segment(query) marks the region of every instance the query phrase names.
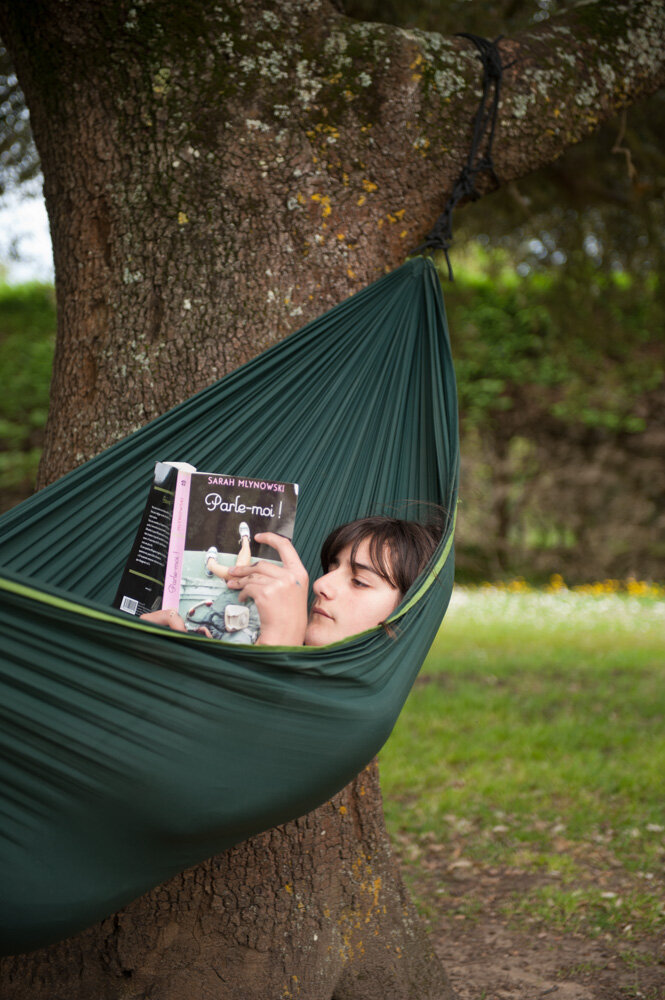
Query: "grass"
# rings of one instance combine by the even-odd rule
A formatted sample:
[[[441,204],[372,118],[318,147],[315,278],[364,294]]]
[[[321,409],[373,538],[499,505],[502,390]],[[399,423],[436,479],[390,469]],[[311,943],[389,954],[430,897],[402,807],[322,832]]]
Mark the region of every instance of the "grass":
[[[662,792],[665,759],[665,600],[622,593],[575,593],[563,587],[551,593],[489,588],[457,591],[449,614],[392,736],[380,757],[387,823],[409,866],[416,873],[434,843],[470,864],[547,877],[508,904],[507,916],[590,933],[622,933],[628,938],[661,931],[665,926],[662,879],[665,856],[665,797]]]

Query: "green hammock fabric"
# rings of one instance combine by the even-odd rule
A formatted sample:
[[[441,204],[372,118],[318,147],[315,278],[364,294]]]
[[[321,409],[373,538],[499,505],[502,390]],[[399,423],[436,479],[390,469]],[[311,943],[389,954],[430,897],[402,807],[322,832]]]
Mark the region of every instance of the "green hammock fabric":
[[[443,617],[453,585],[452,536],[458,477],[458,433],[455,386],[439,280],[431,263],[419,257],[358,293],[227,377],[114,446],[0,518],[0,574],[2,649],[0,688],[1,831],[0,836],[0,939],[4,953],[29,950],[80,931],[182,870],[253,835],[310,811],[340,789],[371,759],[387,739]],[[156,459],[185,459],[200,469],[301,483],[295,542],[313,579],[320,571],[318,552],[324,536],[337,524],[375,512],[418,517],[424,504],[442,505],[449,523],[431,571],[419,579],[393,616],[395,639],[379,628],[324,648],[274,648],[230,645],[151,627],[109,608],[141,514]]]

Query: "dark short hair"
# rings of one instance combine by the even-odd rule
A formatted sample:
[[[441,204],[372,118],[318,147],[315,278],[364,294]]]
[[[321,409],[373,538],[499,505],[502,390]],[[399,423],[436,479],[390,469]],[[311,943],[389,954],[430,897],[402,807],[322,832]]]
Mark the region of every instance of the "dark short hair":
[[[374,568],[380,576],[404,595],[433,556],[442,534],[442,525],[435,522],[423,523],[384,516],[374,516],[360,519],[340,526],[333,530],[323,543],[321,554],[321,562],[325,574],[343,548],[351,545],[350,562],[354,564],[359,546],[369,539],[369,555]]]

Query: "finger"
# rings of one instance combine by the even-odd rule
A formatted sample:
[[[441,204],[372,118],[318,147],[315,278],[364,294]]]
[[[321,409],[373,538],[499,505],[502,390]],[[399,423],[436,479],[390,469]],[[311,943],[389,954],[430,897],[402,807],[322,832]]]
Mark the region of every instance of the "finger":
[[[284,566],[299,576],[306,572],[295,548],[290,540],[274,532],[262,532],[255,535],[255,539],[261,544],[266,544],[276,550]]]
[[[249,566],[237,566],[232,568],[230,572],[230,578],[239,579],[247,578],[258,574],[271,575],[278,579],[288,573],[289,577],[293,575],[291,571],[280,565],[264,560],[259,560],[258,562]]]
[[[258,573],[252,575],[241,580],[228,581],[230,586],[233,581],[232,589],[237,593],[244,593],[248,586],[252,586],[264,590],[269,586],[274,588],[284,583],[292,584],[294,581],[289,573],[287,578],[283,576],[281,580],[270,576]]]
[[[264,602],[268,604],[272,603],[275,599],[277,595],[273,586],[274,581],[259,581],[253,580],[249,582],[240,590],[235,591],[238,600],[244,603],[250,599],[255,601],[259,606]]]

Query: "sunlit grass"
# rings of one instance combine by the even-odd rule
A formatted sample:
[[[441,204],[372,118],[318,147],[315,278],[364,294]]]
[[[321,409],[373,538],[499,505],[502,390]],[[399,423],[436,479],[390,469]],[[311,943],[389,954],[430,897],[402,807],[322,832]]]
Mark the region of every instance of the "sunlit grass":
[[[554,872],[561,880],[560,893],[589,925],[593,913],[607,909],[604,902],[583,905],[570,894],[591,864],[619,866],[626,877],[643,880],[632,889],[632,898],[645,902],[631,926],[640,927],[664,920],[663,910],[646,903],[654,873],[661,873],[665,854],[665,797],[662,792],[665,763],[665,602],[656,595],[636,596],[625,589],[579,593],[560,587],[538,592],[519,587],[458,589],[444,625],[395,730],[380,759],[388,822],[398,841],[412,843],[414,864],[419,856],[418,844],[452,844],[475,864],[493,864],[529,872]],[[562,900],[532,905],[554,922]]]

